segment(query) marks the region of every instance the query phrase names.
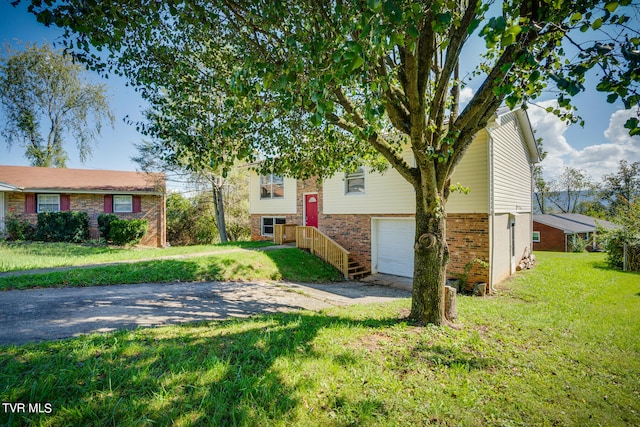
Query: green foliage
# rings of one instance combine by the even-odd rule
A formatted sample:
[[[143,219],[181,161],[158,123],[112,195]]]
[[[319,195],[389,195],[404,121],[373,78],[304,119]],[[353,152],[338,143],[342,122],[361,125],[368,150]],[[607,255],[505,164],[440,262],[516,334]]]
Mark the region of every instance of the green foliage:
[[[625,207],[620,207],[616,215],[612,220],[620,227],[616,229],[610,230],[598,227],[598,234],[600,239],[604,240],[604,248],[607,253],[607,262],[609,266],[617,268],[623,268],[624,258],[624,245],[636,245],[640,244],[640,200],[636,200],[635,203],[629,204]]]
[[[6,120],[3,132],[8,144],[18,143],[25,148],[26,156],[33,166],[50,167],[65,167],[68,155],[63,147],[69,136],[75,140],[82,163],[91,153],[92,145],[100,131],[103,120],[112,123],[114,119],[109,109],[105,86],[89,83],[82,78],[83,67],[61,51],[54,50],[47,44],[40,46],[27,44],[23,50],[17,51],[7,48],[7,56],[0,59],[0,101],[5,113]]]
[[[5,225],[7,234],[9,240],[32,240],[35,236],[35,226],[31,224],[29,220],[14,213],[10,213],[5,219]]]
[[[134,219],[126,220],[116,219],[109,222],[109,240],[116,245],[121,246],[138,244],[142,240],[148,229],[148,221],[143,219]]]
[[[585,251],[587,246],[587,241],[578,234],[574,233],[575,234],[572,234],[569,240],[569,248],[571,252],[577,253],[581,253]]]
[[[88,240],[90,236],[89,225],[89,215],[85,212],[76,212],[66,211],[64,212],[46,212],[38,213],[35,240],[50,242],[69,242],[78,243]]]
[[[107,241],[109,240],[110,230],[110,226],[113,221],[119,219],[118,215],[111,213],[105,213],[99,215],[97,219],[98,228],[100,235],[100,237]]]

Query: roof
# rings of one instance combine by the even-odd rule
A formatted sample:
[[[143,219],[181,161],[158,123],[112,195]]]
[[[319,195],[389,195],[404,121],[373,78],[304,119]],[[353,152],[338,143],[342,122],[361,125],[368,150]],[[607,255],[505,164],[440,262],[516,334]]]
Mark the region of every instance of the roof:
[[[125,171],[81,169],[35,167],[15,166],[0,166],[0,189],[24,192],[49,192],[60,191],[76,193],[103,193],[120,191],[134,193],[161,193],[165,191],[165,175],[160,173],[148,173]]]
[[[533,221],[542,224],[561,230],[566,234],[592,232],[596,231],[596,224],[597,224],[607,229],[614,229],[620,226],[608,221],[595,218],[580,214],[563,213],[561,214],[553,214],[533,215]]]

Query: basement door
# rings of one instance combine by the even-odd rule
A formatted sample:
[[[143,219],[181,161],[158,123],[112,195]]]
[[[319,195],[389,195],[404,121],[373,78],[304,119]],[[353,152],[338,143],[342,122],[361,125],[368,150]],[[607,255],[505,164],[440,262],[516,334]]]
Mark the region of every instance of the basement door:
[[[305,219],[305,223],[304,225],[318,228],[318,194],[304,194],[304,201],[305,213],[304,211]]]
[[[411,218],[387,218],[383,219],[374,219],[372,226],[375,234],[373,243],[375,252],[373,262],[375,270],[380,273],[409,277],[413,276],[414,259],[415,219]]]

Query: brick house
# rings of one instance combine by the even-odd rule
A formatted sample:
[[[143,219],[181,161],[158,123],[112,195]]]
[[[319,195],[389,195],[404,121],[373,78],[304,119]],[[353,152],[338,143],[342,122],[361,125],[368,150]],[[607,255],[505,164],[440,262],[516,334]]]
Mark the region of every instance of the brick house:
[[[349,251],[351,256],[373,272],[411,277],[413,273],[415,230],[415,196],[412,186],[390,167],[385,173],[369,172],[364,167],[351,174],[337,174],[320,182],[316,179],[298,180],[271,175],[260,176],[252,172],[250,179],[250,205],[252,236],[255,240],[272,238],[275,224],[294,224],[315,226]],[[532,225],[532,166],[540,160],[533,133],[526,111],[500,109],[487,127],[477,134],[450,181],[471,189],[468,194],[452,193],[447,204],[447,239],[450,251],[450,275],[462,272],[466,264],[479,259],[489,264],[489,268],[474,263],[469,276],[469,281],[483,281],[492,286],[512,274],[526,249],[531,249]],[[407,149],[403,154],[409,165],[413,162],[411,150]]]
[[[588,243],[587,250],[592,251],[599,250],[597,238],[597,224],[607,229],[614,229],[618,227],[617,225],[608,221],[595,218],[580,214],[564,213],[557,214],[545,214],[533,216],[533,250],[545,251],[570,252],[570,240],[573,235],[577,235]]]
[[[165,178],[163,174],[151,174],[123,171],[11,166],[0,166],[0,235],[4,233],[5,217],[12,214],[24,216],[35,224],[38,212],[53,211],[83,211],[89,214],[91,239],[98,239],[97,217],[104,213],[113,213],[122,219],[146,219],[148,223],[148,231],[141,243],[147,246],[164,247],[166,243],[165,186]]]

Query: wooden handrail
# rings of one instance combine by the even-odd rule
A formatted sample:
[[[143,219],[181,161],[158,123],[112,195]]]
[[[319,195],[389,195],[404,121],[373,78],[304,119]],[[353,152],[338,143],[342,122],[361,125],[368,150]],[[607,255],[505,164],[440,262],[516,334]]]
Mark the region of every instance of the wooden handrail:
[[[302,226],[296,226],[296,247],[304,249],[308,249],[315,255],[337,268],[348,280],[349,256],[349,251],[348,251],[328,236],[314,227]]]

